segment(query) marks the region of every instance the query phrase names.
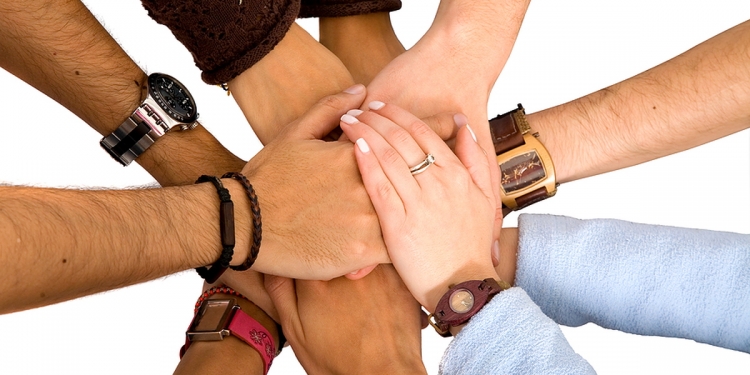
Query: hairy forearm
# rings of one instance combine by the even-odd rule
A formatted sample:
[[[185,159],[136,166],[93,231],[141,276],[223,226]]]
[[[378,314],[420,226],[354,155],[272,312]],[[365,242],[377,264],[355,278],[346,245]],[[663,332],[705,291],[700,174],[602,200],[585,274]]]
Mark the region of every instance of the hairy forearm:
[[[9,0],[0,3],[0,66],[41,91],[74,113],[103,136],[111,133],[131,114],[145,95],[146,74],[132,60],[79,0],[45,1],[34,2]],[[233,170],[238,172],[245,164],[225,149],[201,126],[190,132],[169,132],[143,154],[137,161],[163,186],[192,183],[201,173],[218,174]],[[102,157],[107,157],[103,150]]]
[[[697,146],[747,128],[750,123],[750,20],[733,28],[656,67],[615,85],[562,105],[529,115],[529,123],[551,153],[559,182],[566,182],[634,165]]]
[[[118,191],[106,190],[94,191],[11,187],[0,187],[0,263],[5,265],[0,281],[0,314],[40,306],[153,279],[184,270],[213,263],[221,252],[219,225],[219,200],[213,185],[205,183],[188,187]],[[223,180],[230,189],[235,206],[236,249],[233,264],[241,263],[246,255],[251,234],[248,205],[242,188],[232,180]]]

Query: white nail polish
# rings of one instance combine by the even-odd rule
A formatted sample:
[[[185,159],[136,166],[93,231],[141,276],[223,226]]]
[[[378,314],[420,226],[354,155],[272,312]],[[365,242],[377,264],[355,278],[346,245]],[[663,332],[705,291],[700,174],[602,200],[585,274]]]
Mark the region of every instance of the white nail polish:
[[[364,153],[368,153],[370,150],[370,148],[366,141],[362,138],[359,138],[356,142],[357,146],[360,150],[360,151]]]
[[[354,124],[358,122],[357,118],[351,115],[347,114],[346,114],[341,117],[341,121],[348,124]]]
[[[475,142],[478,142],[477,139],[476,135],[473,130],[470,126],[471,125],[467,124],[465,125],[467,129],[470,133],[471,136]]]
[[[380,101],[373,101],[368,104],[368,107],[373,110],[378,110],[384,107],[385,105],[386,104]]]
[[[346,114],[356,117],[363,113],[363,111],[358,109],[351,109],[353,110],[349,110]]]

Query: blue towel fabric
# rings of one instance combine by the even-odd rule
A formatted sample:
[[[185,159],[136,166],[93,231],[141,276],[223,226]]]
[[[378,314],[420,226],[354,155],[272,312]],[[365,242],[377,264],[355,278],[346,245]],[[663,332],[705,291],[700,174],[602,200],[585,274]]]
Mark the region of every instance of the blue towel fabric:
[[[519,245],[516,288],[503,292],[474,317],[450,345],[441,362],[441,374],[528,374],[551,373],[589,374],[595,372],[568,344],[556,323],[572,326],[578,326],[591,322],[603,327],[635,334],[685,338],[717,346],[750,353],[750,235],[683,228],[639,224],[610,219],[584,220],[552,215],[520,215],[519,220]]]

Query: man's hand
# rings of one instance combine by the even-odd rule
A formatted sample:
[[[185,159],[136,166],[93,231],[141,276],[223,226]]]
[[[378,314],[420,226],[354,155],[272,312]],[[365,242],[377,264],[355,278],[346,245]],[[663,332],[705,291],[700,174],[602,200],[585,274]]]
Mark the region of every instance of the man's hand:
[[[322,99],[303,116],[283,130],[279,136],[256,155],[242,170],[253,184],[258,195],[263,222],[263,239],[260,253],[253,269],[261,273],[304,279],[326,280],[389,261],[382,239],[378,219],[362,184],[354,157],[351,142],[326,142],[319,140],[338,125],[340,117],[349,110],[360,106],[366,94],[363,85],[357,85],[341,93]]]
[[[301,364],[309,374],[426,374],[421,358],[421,310],[391,265],[380,265],[365,278],[358,280],[339,278],[327,282],[291,280],[286,278],[266,276],[266,287],[279,312],[284,333]]]

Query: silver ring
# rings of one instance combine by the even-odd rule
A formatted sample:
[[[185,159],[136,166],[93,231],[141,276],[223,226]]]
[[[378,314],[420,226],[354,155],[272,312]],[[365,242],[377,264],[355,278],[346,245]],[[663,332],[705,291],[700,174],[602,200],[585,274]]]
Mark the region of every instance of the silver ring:
[[[433,155],[431,154],[427,154],[424,160],[415,166],[410,168],[410,172],[412,175],[416,175],[421,173],[423,172],[430,166],[434,163],[435,159]]]

